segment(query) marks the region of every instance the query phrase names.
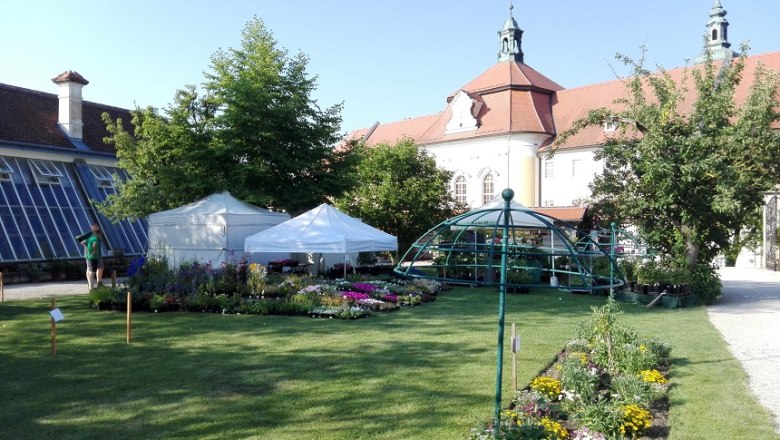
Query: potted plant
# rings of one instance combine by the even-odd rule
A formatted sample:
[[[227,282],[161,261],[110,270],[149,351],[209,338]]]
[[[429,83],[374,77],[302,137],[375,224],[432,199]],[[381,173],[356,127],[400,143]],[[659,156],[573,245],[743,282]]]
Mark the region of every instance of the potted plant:
[[[530,291],[526,285],[531,283],[532,279],[531,275],[528,270],[522,269],[517,270],[512,270],[507,272],[506,277],[507,286],[506,291],[510,293],[529,293]]]

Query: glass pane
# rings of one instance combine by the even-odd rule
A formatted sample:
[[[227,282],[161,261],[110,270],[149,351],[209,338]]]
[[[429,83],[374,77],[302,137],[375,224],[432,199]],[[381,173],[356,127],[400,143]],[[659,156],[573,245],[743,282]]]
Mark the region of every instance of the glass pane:
[[[56,205],[56,199],[54,193],[53,187],[56,187],[60,185],[42,185],[40,188],[41,193],[43,194],[43,198],[45,202],[43,206],[47,205],[49,206]],[[40,206],[42,205],[37,205]]]
[[[16,258],[28,258],[28,255],[21,240],[21,237],[13,217],[9,208],[5,206],[0,206],[0,223],[5,226],[6,237],[11,247],[16,253]]]
[[[50,238],[55,249],[55,255],[59,257],[64,256],[67,254],[64,243],[73,241],[69,229],[59,208],[55,209],[51,209],[51,214],[54,225],[54,227],[51,231]]]
[[[14,219],[19,230],[21,244],[25,249],[28,256],[27,258],[36,259],[40,259],[41,257],[34,234],[26,220],[25,213],[20,209],[13,212]]]

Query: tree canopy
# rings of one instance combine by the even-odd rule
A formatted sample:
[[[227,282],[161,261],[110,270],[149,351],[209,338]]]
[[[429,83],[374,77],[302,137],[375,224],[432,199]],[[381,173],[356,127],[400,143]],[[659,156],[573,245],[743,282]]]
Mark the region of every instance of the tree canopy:
[[[382,144],[372,147],[364,147],[359,149],[360,162],[357,168],[357,179],[361,183],[336,201],[339,208],[373,226],[397,236],[399,243],[399,253],[403,254],[416,239],[438,223],[452,216],[458,207],[449,190],[452,173],[436,166],[435,159],[419,147],[411,140],[403,139],[392,145]]]
[[[746,47],[738,57],[718,64],[708,57],[705,64],[684,69],[681,79],[676,81],[665,69],[652,74],[639,62],[623,56],[618,57],[634,70],[627,82],[627,97],[616,102],[613,108],[593,109],[555,142],[559,144],[586,126],[600,126],[606,122],[618,124],[619,129],[607,139],[594,158],[604,161],[604,172],[596,177],[591,186],[594,208],[607,220],[636,226],[649,243],[689,268],[711,263],[718,254],[733,245],[746,228],[754,228],[763,202],[763,193],[777,184],[780,170],[780,136],[770,125],[778,119],[777,104],[778,73],[758,67],[744,102],[737,102],[735,94],[745,69]]]
[[[117,185],[117,192],[100,205],[100,209],[111,218],[141,217],[199,199],[211,193],[226,190],[238,198],[253,204],[299,213],[342,193],[354,184],[352,172],[357,161],[350,147],[334,148],[340,139],[341,103],[322,110],[312,96],[317,80],[305,71],[309,60],[302,52],[293,57],[281,48],[260,19],[255,18],[243,29],[241,47],[218,51],[211,57],[211,65],[201,89],[189,85],[176,92],[174,100],[164,111],[149,107],[132,111],[132,133],[124,130],[121,120],[113,121],[103,115],[111,136],[106,140],[116,146],[118,163],[132,178]]]

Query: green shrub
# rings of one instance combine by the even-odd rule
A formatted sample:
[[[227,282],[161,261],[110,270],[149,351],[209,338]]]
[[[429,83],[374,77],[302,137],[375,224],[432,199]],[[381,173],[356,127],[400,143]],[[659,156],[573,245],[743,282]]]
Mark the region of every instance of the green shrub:
[[[599,400],[589,405],[583,407],[580,412],[574,413],[573,419],[591,430],[605,434],[611,438],[619,438],[620,426],[623,421],[622,413],[620,407],[614,402],[603,400]]]
[[[627,404],[634,403],[646,406],[658,397],[658,393],[654,391],[650,384],[642,380],[639,376],[627,374],[612,378],[611,387],[615,394],[614,399]]]
[[[110,287],[105,285],[99,285],[89,291],[89,299],[91,304],[99,307],[101,304],[108,305],[123,302],[119,290]]]
[[[717,298],[721,295],[722,287],[720,279],[714,267],[704,264],[698,264],[695,268],[692,274],[692,289],[694,293],[702,303],[709,305],[714,303]]]
[[[573,353],[568,355],[561,365],[561,377],[565,394],[569,400],[588,402],[595,399],[600,379],[598,375],[593,373],[590,369],[587,362],[587,356],[583,353]]]

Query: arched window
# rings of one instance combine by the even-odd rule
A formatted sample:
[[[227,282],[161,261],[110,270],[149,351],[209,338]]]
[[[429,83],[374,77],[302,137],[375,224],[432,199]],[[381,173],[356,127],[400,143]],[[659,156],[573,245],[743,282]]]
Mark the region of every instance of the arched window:
[[[467,189],[466,178],[463,176],[458,176],[455,180],[454,185],[454,189],[455,197],[456,201],[463,204],[467,204],[467,194],[466,196]]]
[[[718,33],[717,29],[713,29],[712,32],[712,41],[718,40],[717,39],[717,33]]]
[[[488,174],[484,176],[482,183],[483,197],[483,204],[487,203],[493,198],[494,194],[494,179],[492,173],[488,173]]]

